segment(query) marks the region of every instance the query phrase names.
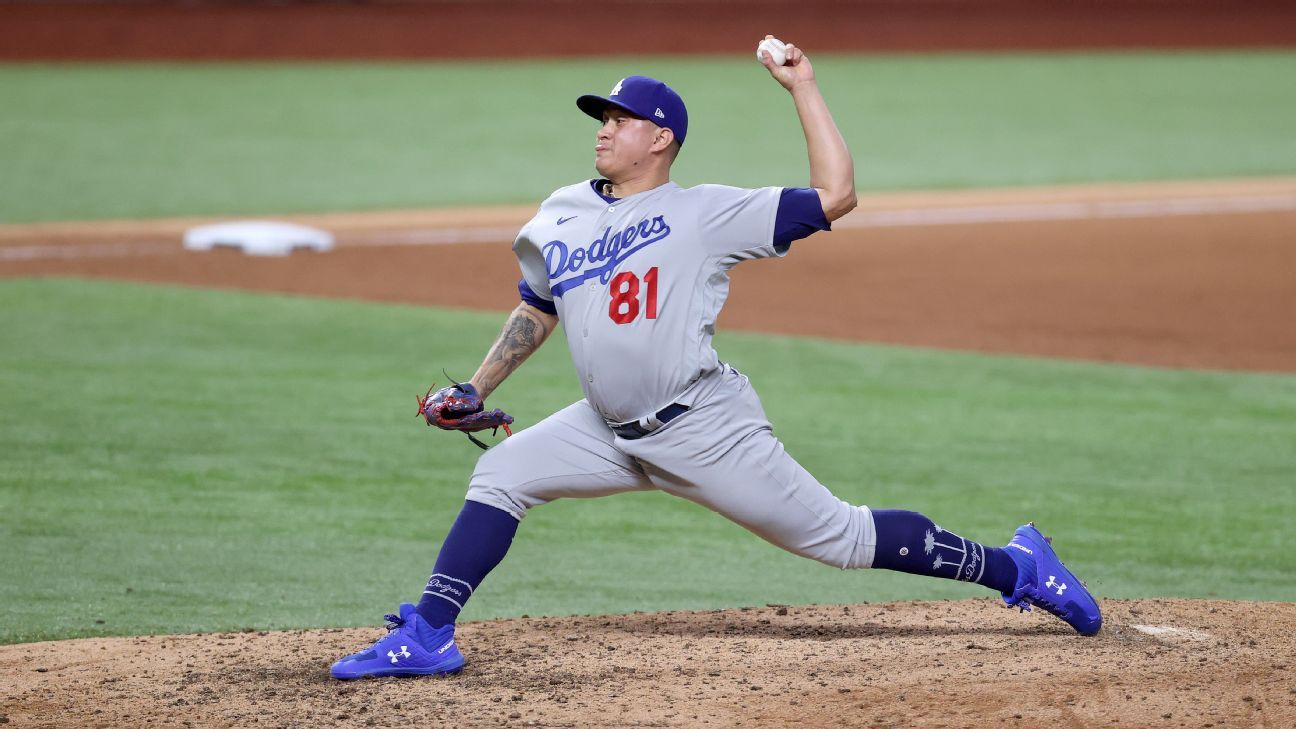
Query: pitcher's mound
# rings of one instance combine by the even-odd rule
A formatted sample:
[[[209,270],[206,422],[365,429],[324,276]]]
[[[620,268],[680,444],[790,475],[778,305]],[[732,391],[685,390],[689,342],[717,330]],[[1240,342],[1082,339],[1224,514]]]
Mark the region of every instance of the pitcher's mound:
[[[446,725],[629,726],[1296,726],[1296,604],[1174,600],[1104,600],[1106,626],[1096,638],[1082,638],[1047,613],[1018,614],[989,599],[948,602],[763,608],[564,618],[528,618],[463,624],[457,638],[470,663],[455,677],[334,681],[327,676],[330,662],[380,637],[381,628],[75,640],[0,647],[0,669],[5,677],[3,720],[15,726],[364,726],[417,727]]]

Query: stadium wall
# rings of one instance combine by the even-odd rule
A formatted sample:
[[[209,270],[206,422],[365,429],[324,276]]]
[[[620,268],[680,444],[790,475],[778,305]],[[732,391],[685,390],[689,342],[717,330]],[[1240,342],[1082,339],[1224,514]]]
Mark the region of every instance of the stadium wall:
[[[569,0],[408,0],[404,2],[270,2],[118,0],[60,1],[0,0],[0,60],[430,59],[729,52],[750,46],[768,32],[823,52],[968,51],[1003,50],[1288,47],[1296,45],[1296,4],[1285,0],[955,0],[783,0],[604,0],[598,3]]]

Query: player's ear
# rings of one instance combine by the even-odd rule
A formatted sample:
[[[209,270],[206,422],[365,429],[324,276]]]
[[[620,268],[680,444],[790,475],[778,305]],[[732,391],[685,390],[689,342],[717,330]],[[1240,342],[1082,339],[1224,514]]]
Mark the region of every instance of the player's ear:
[[[675,139],[673,131],[668,128],[659,128],[651,148],[655,152],[664,151],[669,149],[673,146]]]

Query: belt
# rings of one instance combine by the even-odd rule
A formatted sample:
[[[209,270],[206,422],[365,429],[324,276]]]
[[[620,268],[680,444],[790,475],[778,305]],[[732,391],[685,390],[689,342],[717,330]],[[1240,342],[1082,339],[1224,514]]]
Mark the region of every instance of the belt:
[[[689,410],[689,406],[675,403],[665,407],[656,413],[636,421],[618,425],[611,426],[612,431],[618,436],[627,440],[634,440],[650,434]]]

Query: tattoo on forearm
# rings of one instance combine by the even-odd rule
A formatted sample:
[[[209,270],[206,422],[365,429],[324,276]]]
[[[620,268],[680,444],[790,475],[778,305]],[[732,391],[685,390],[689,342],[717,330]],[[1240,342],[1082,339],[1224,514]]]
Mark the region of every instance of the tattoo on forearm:
[[[543,324],[522,312],[514,312],[510,317],[502,333],[479,370],[480,387],[487,392],[491,391],[520,365],[543,343],[549,332]]]
[[[510,369],[514,368],[518,365],[539,346],[539,328],[534,320],[524,315],[519,315],[511,318],[497,345],[493,354],[496,360],[505,362]]]

